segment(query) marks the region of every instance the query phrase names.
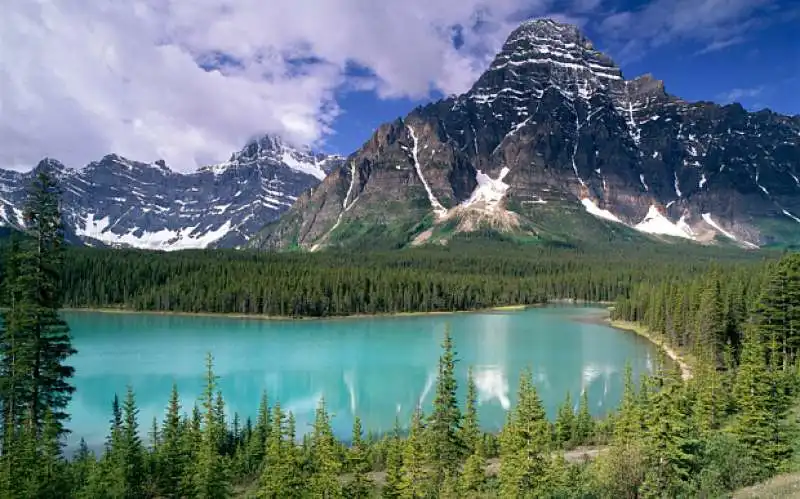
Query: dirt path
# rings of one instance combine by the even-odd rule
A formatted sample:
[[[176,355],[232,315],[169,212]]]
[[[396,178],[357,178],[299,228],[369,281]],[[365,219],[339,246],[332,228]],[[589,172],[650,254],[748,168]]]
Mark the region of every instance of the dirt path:
[[[600,454],[606,451],[609,447],[579,447],[565,452],[563,454],[566,461],[575,464],[595,459]],[[486,472],[488,476],[495,476],[499,473],[500,465],[500,458],[492,458],[487,461]],[[379,485],[385,484],[386,478],[386,472],[381,471],[379,472],[372,472],[368,473],[368,477],[375,483]],[[343,475],[343,480],[348,480],[350,475]]]
[[[780,475],[767,481],[738,491],[733,494],[733,499],[756,499],[779,498],[783,499],[800,498],[800,473],[787,474]]]

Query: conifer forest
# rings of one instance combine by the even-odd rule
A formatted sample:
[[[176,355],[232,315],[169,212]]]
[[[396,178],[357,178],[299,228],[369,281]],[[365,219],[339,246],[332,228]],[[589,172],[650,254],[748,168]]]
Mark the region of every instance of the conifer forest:
[[[323,252],[318,254],[217,251],[154,252],[70,247],[65,244],[56,181],[42,171],[32,184],[25,216],[27,232],[6,237],[2,246],[2,319],[0,332],[0,498],[629,498],[729,497],[732,492],[784,473],[800,473],[800,254],[699,247],[679,244],[634,248],[525,246],[491,237],[457,240],[446,247],[357,254]],[[483,433],[478,419],[476,386],[470,374],[462,401],[454,372],[459,350],[448,331],[442,338],[432,411],[416,410],[410,421],[396,421],[394,432],[370,434],[356,416],[349,439],[337,439],[323,398],[310,432],[299,432],[293,415],[268,393],[252,394],[261,401],[257,414],[229,414],[215,373],[213,351],[208,353],[203,394],[192,406],[181,406],[178,386],[174,386],[161,420],[140,421],[134,387],[121,394],[108,393],[108,434],[103,449],[89,449],[85,442],[67,457],[63,440],[69,429],[67,408],[74,389],[70,332],[59,313],[64,307],[270,315],[294,317],[483,309],[497,306],[538,304],[563,299],[608,303],[615,323],[637,330],[681,355],[683,367],[662,356],[651,374],[636,382],[627,368],[621,405],[606,418],[592,418],[585,392],[577,402],[567,395],[555,418],[548,419],[531,372],[522,372],[516,401],[499,433]]]

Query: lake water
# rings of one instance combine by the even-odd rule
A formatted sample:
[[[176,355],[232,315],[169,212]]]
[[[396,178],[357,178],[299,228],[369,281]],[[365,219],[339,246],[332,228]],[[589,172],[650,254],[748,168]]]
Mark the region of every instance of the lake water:
[[[188,413],[202,391],[205,354],[212,351],[219,380],[229,412],[255,418],[262,391],[296,415],[298,434],[309,428],[318,401],[323,395],[333,416],[334,429],[340,437],[349,437],[353,414],[361,416],[365,430],[386,431],[392,428],[397,413],[405,426],[415,405],[421,400],[425,409],[430,410],[441,339],[449,323],[459,359],[457,370],[462,400],[468,365],[473,367],[480,400],[479,413],[483,427],[494,431],[503,424],[506,409],[515,402],[519,374],[530,367],[548,413],[552,417],[568,390],[576,402],[585,388],[594,414],[604,413],[619,403],[625,362],[630,361],[635,377],[650,369],[654,346],[639,337],[588,320],[603,313],[600,308],[550,307],[511,312],[470,313],[443,315],[290,321],[266,321],[229,318],[75,312],[65,314],[79,353],[70,360],[76,369],[74,383],[77,388],[71,403],[70,448],[83,436],[92,448],[101,445],[107,433],[112,398],[115,392],[123,399],[127,384],[135,389],[143,433],[149,429],[153,416],[163,417],[173,381],[178,384],[184,409]]]

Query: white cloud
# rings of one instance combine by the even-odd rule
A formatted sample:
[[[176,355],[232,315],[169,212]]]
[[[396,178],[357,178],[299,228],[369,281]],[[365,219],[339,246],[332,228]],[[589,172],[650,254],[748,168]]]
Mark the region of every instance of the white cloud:
[[[76,168],[111,151],[143,161],[164,158],[173,168],[186,170],[223,159],[255,133],[272,132],[296,142],[309,143],[324,137],[338,111],[334,93],[346,83],[346,68],[354,63],[368,70],[370,78],[360,77],[354,86],[373,88],[382,97],[425,97],[433,90],[449,93],[465,91],[518,20],[516,15],[546,12],[550,0],[143,0],[124,2],[109,0],[11,0],[4,3],[0,51],[0,167],[29,168],[46,154]],[[463,44],[457,51],[450,42],[452,25],[476,26],[480,29],[464,29]],[[229,61],[217,71],[204,71],[197,62]]]
[[[740,102],[743,100],[748,100],[761,95],[765,89],[762,85],[757,87],[749,88],[735,88],[721,94],[717,95],[717,99],[724,103],[735,102]]]

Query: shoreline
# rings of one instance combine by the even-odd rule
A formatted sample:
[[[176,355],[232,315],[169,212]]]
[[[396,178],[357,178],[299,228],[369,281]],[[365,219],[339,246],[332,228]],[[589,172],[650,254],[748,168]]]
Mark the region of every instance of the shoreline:
[[[517,312],[532,308],[549,305],[547,302],[542,304],[518,305],[509,305],[469,310],[438,311],[402,312],[365,313],[345,315],[317,316],[286,316],[258,314],[200,312],[141,310],[105,307],[95,308],[80,308],[70,307],[61,309],[62,312],[76,313],[127,314],[184,317],[201,317],[246,320],[271,321],[305,321],[336,320],[403,317],[414,317],[448,315],[475,313],[508,312]]]
[[[618,330],[633,333],[648,340],[657,347],[663,350],[665,354],[679,366],[681,373],[681,377],[683,381],[688,381],[693,377],[691,368],[686,358],[664,342],[653,337],[646,328],[635,323],[626,321],[612,320],[609,315],[604,322],[611,327]]]

